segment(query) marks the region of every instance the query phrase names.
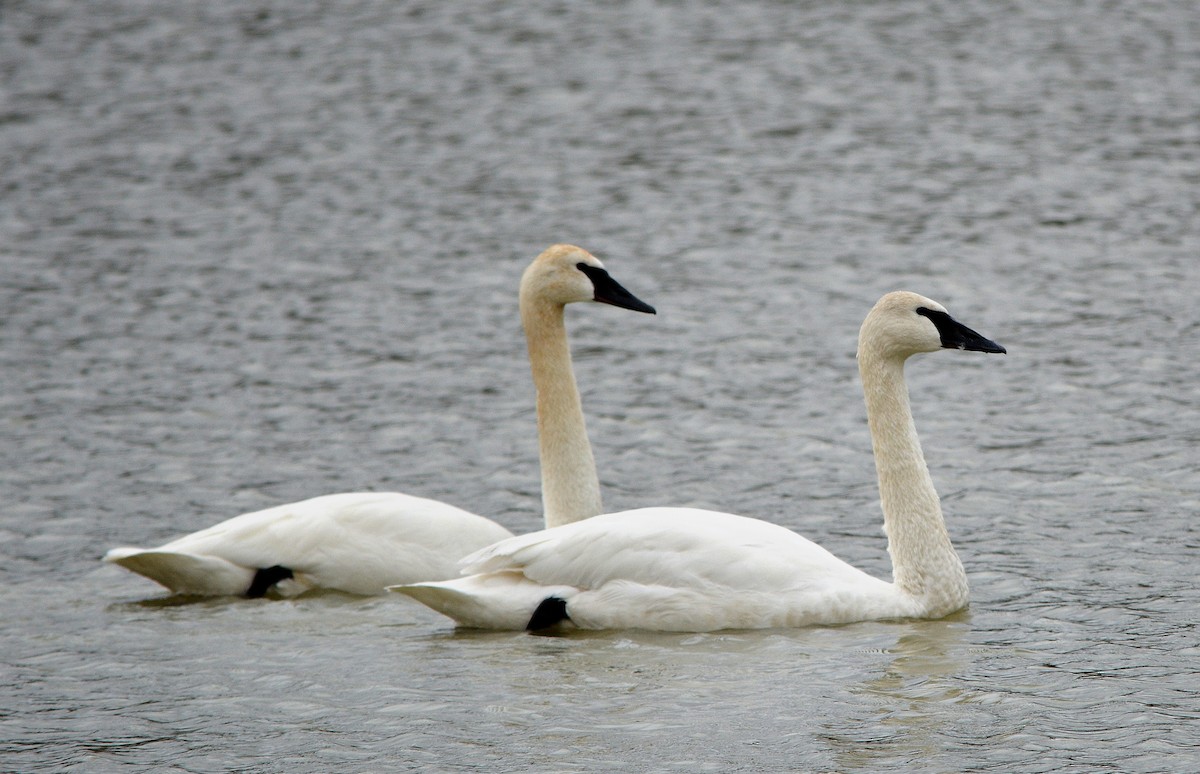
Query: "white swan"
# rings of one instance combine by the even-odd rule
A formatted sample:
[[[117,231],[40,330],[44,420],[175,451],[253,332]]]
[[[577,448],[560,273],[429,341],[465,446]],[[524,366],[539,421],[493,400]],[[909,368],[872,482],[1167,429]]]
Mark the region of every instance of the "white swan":
[[[455,577],[461,557],[513,534],[493,521],[444,503],[400,493],[365,492],[328,495],[241,515],[152,549],[127,547],[111,549],[103,559],[145,576],[179,594],[262,596],[270,590],[289,597],[317,587],[358,594],[381,594],[388,585]],[[564,320],[564,306],[571,302],[596,301],[651,314],[655,312],[609,276],[599,259],[572,245],[553,245],[536,258],[524,272],[520,289],[520,308],[536,390],[546,527],[561,525],[601,513],[599,485],[573,371]]]
[[[590,629],[633,628],[684,631],[785,627],[897,618],[939,618],[967,606],[968,587],[964,569],[951,544],[913,423],[903,371],[905,360],[913,354],[947,348],[1003,353],[1005,349],[952,319],[941,305],[911,292],[894,292],[883,297],[868,315],[860,331],[858,354],[894,576],[891,583],[869,576],[796,533],[760,520],[692,508],[649,508],[613,513],[503,541],[464,559],[466,577],[443,582],[411,584],[393,588],[470,627],[537,630],[560,624]]]

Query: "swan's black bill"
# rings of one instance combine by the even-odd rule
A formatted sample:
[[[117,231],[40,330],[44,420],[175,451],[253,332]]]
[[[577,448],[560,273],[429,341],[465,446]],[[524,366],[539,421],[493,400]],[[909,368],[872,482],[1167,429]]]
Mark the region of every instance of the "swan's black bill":
[[[1005,347],[983,336],[977,332],[953,319],[948,313],[929,309],[925,307],[921,307],[916,310],[918,314],[926,317],[932,321],[938,330],[943,348],[992,353],[1006,353]]]
[[[594,301],[605,303],[619,307],[645,313],[656,314],[656,309],[637,298],[611,277],[605,269],[580,262],[576,267],[590,278],[594,287]]]

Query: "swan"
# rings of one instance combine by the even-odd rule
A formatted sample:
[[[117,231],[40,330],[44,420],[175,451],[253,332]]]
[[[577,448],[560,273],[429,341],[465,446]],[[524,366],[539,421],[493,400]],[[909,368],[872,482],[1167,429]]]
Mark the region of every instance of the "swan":
[[[456,577],[458,561],[467,554],[513,535],[498,523],[442,502],[395,492],[365,492],[327,495],[244,514],[154,548],[119,547],[108,551],[103,560],[142,575],[179,594],[263,596],[270,591],[287,598],[318,587],[363,595],[382,594],[388,585]],[[574,375],[564,320],[565,304],[592,300],[653,315],[655,310],[634,296],[609,275],[601,261],[578,246],[558,244],[546,249],[524,270],[518,300],[536,390],[545,526],[563,525],[602,513],[599,484]]]
[[[865,318],[858,341],[858,355],[894,581],[879,580],[840,560],[819,545],[783,527],[757,519],[699,509],[656,507],[612,513],[506,540],[464,558],[462,578],[392,587],[468,627],[539,630],[555,627],[681,631],[791,627],[886,619],[943,617],[968,605],[968,583],[963,566],[952,546],[914,426],[903,369],[910,355],[947,348],[1004,354],[1005,348],[954,320],[940,304],[915,293],[900,291],[884,295]]]

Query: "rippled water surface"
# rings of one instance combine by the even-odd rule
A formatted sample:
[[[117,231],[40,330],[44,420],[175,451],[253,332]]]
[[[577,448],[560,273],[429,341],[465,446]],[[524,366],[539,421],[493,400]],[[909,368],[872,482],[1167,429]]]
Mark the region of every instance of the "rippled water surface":
[[[864,771],[1143,772],[1200,769],[1197,612],[1200,277],[1200,14],[1193,3],[944,2],[782,3],[289,3],[20,0],[0,4],[0,395],[4,429],[0,470],[0,771]],[[609,509],[666,503],[712,507],[762,517],[801,531],[870,573],[889,574],[854,354],[858,323],[880,293],[902,287],[928,294],[1010,350],[1002,359],[948,351],[909,365],[914,410],[949,525],[973,583],[971,610],[943,621],[692,635],[617,632],[556,638],[465,632],[404,599],[317,595],[290,601],[178,600],[98,559],[111,545],[156,543],[250,509],[335,491],[398,489],[450,501],[527,532],[540,522],[532,393],[514,301],[520,270],[554,241],[581,243],[661,313],[652,319],[600,306],[569,311],[578,372]]]

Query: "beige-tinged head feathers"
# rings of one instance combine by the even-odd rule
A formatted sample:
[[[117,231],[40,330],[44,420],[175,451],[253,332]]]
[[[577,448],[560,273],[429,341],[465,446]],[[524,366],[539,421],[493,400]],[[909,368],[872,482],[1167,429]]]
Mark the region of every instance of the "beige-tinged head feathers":
[[[637,298],[611,277],[600,260],[582,248],[567,244],[557,244],[548,248],[534,260],[523,275],[521,286],[521,305],[547,304],[559,306],[582,301],[594,301],[645,313],[655,314],[654,308]]]
[[[581,261],[598,266],[604,266],[599,260],[586,250],[575,245],[564,243],[558,243],[547,248],[535,259],[534,263],[553,263],[573,265],[577,262]]]

